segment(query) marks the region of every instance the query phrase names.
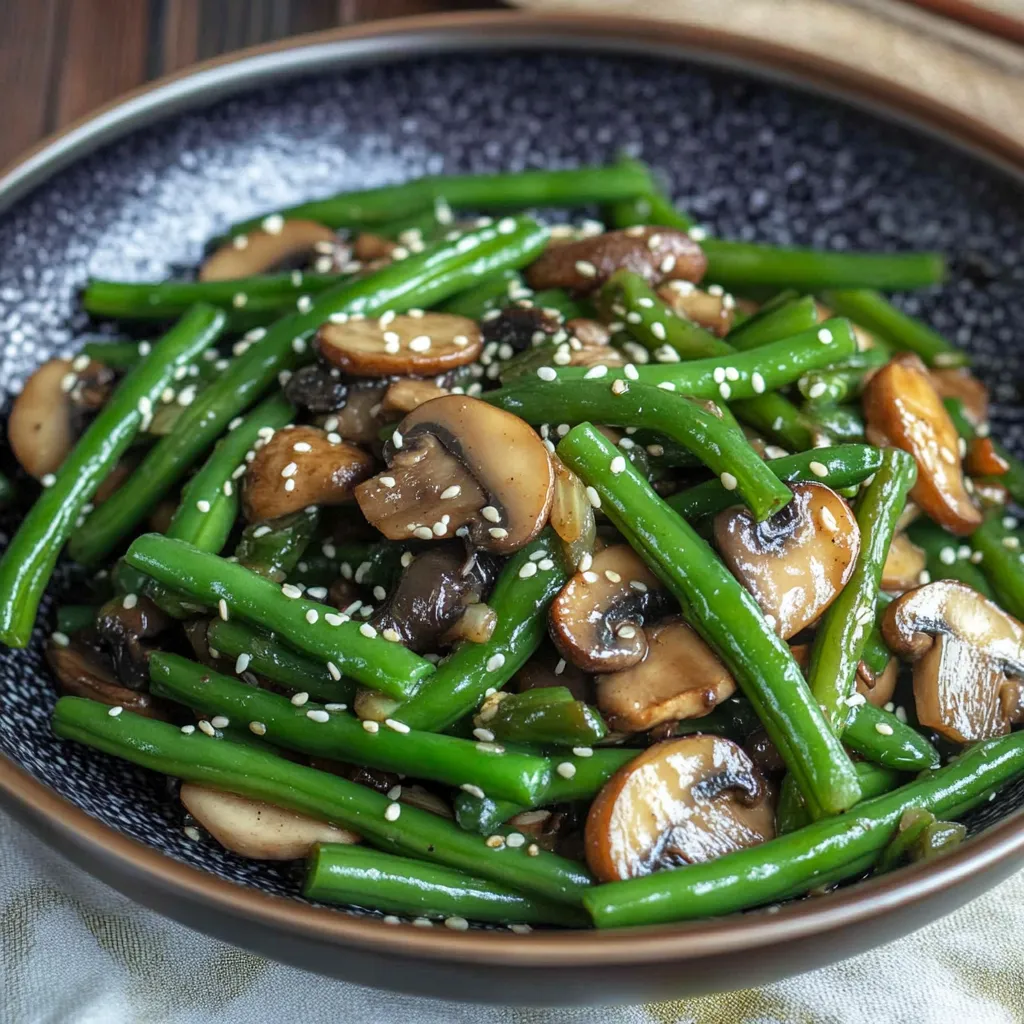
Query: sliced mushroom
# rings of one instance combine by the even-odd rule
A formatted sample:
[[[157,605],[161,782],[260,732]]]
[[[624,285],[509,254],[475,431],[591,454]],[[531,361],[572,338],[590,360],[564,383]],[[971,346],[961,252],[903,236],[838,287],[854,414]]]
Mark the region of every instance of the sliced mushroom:
[[[439,386],[431,381],[412,378],[402,378],[389,386],[383,397],[381,407],[384,412],[407,414],[428,401],[449,394],[448,389]]]
[[[592,677],[562,657],[553,644],[545,642],[515,675],[510,688],[518,692],[523,692],[533,689],[558,686],[569,689],[574,699],[589,703],[593,703],[593,695]]]
[[[123,598],[116,597],[102,606],[96,614],[95,629],[112,659],[116,674],[123,684],[133,690],[148,689],[149,679],[148,660],[154,645],[144,642],[154,639],[166,630],[172,621],[151,599],[143,595],[129,595]]]
[[[353,444],[372,445],[377,443],[380,431],[387,421],[382,409],[382,401],[389,384],[376,380],[349,380],[347,395],[343,405],[323,421],[324,429],[339,436],[344,440]]]
[[[249,522],[261,522],[291,514],[312,505],[334,505],[351,501],[355,485],[369,476],[373,468],[373,459],[359,448],[343,442],[330,440],[324,431],[308,426],[279,429],[256,453],[244,478],[243,506]]]
[[[981,523],[981,514],[965,488],[959,453],[959,436],[934,387],[922,361],[913,353],[900,353],[874,375],[865,387],[863,398],[867,438],[873,444],[898,447],[913,455],[917,463],[918,476],[910,495],[926,514],[951,532],[962,536],[971,532]]]
[[[960,581],[943,580],[910,591],[890,604],[881,623],[884,639],[892,651],[914,662],[914,691],[918,720],[954,742],[966,743],[1007,733],[1015,720],[1019,682],[1024,676],[1024,626],[992,602]]]
[[[389,470],[359,485],[354,493],[365,518],[390,539],[436,539],[458,533],[464,527],[472,546],[503,555],[519,549],[535,537],[548,519],[553,490],[553,470],[546,447],[530,426],[517,417],[477,399],[450,394],[421,405],[403,420],[383,452]]]
[[[602,234],[549,247],[526,271],[527,282],[533,289],[563,288],[578,292],[589,292],[603,285],[616,270],[625,268],[642,276],[648,283],[655,284],[671,279],[700,281],[706,269],[707,261],[699,245],[684,232],[664,227],[641,226]]]
[[[334,231],[313,221],[297,219],[266,218],[263,227],[233,238],[223,244],[204,261],[198,275],[201,281],[230,280],[315,264],[317,257],[331,257],[331,268],[339,261],[336,255],[341,244]]]
[[[744,750],[730,740],[708,734],[697,734],[653,745],[617,772],[605,785],[592,803],[586,825],[586,856],[589,867],[602,883],[644,876],[656,870],[705,861],[763,842],[774,837],[774,808],[769,787]]]
[[[987,437],[974,437],[968,445],[965,460],[965,469],[971,476],[1001,476],[1006,474],[1010,468],[1008,462],[998,451],[992,438]]]
[[[129,711],[152,718],[162,719],[167,718],[161,706],[149,693],[127,688],[120,683],[109,660],[99,652],[74,639],[68,645],[61,645],[52,640],[46,645],[45,654],[48,664],[59,682],[62,693],[93,699],[111,706],[119,706]]]
[[[284,386],[285,395],[292,404],[316,414],[322,414],[334,412],[345,407],[349,392],[349,385],[337,367],[328,366],[319,361],[298,369],[287,381]]]
[[[57,471],[86,425],[86,419],[103,405],[113,390],[114,374],[108,367],[84,357],[74,360],[54,359],[44,364],[31,375],[13,404],[8,423],[8,440],[15,457],[26,472],[38,479]]]
[[[361,232],[354,240],[352,251],[353,258],[363,263],[390,262],[399,244],[395,241],[383,236],[368,232]]]
[[[890,658],[882,672],[877,674],[872,673],[864,661],[859,662],[856,677],[856,689],[866,700],[870,704],[876,707],[883,707],[892,700],[898,679],[899,671],[899,663],[897,657]]]
[[[932,368],[929,372],[932,384],[942,399],[952,398],[959,399],[965,416],[973,426],[978,427],[988,422],[989,416],[989,399],[987,387],[965,368],[956,368],[936,369]]]
[[[725,666],[690,626],[679,617],[645,628],[647,652],[640,662],[623,671],[597,676],[597,704],[610,726],[618,731],[631,733],[645,731],[665,722],[702,717],[735,692],[735,681]]]
[[[526,306],[513,304],[504,307],[498,312],[485,317],[481,325],[484,345],[495,345],[494,353],[503,359],[543,343],[562,331],[562,317],[554,311],[548,311],[532,305]],[[502,346],[508,346],[507,353],[503,353]]]
[[[260,860],[296,860],[306,857],[317,843],[353,844],[361,841],[359,834],[274,805],[192,783],[182,783],[180,791],[181,802],[194,819],[223,847],[243,857]]]
[[[463,545],[449,543],[427,551],[414,558],[404,570],[395,587],[369,621],[382,635],[398,637],[405,646],[418,653],[437,651],[441,636],[458,622],[468,607],[482,601],[492,587],[497,571],[495,560],[482,552],[475,552],[467,557]]]
[[[594,555],[589,568],[577,571],[564,586],[552,603],[549,613],[549,633],[556,647],[567,660],[586,672],[619,672],[640,662],[646,654],[648,644],[643,628],[645,619],[666,610],[667,595],[660,582],[628,544],[609,546]]]
[[[845,501],[822,483],[793,484],[793,500],[772,517],[758,524],[750,510],[737,505],[718,514],[714,522],[714,538],[720,554],[734,576],[750,592],[779,636],[789,638],[817,619],[832,603],[852,574],[860,546],[860,534],[856,519]]]
[[[407,314],[373,320],[351,318],[345,323],[328,322],[320,328],[317,335],[319,351],[323,358],[351,374],[368,377],[397,376],[430,376],[475,361],[482,347],[482,337],[477,323],[469,318],[447,313],[427,313],[417,316]]]
[[[691,321],[720,337],[724,337],[732,327],[735,309],[735,300],[718,286],[713,286],[707,291],[695,287],[691,281],[669,281],[658,289],[658,295],[673,311],[677,316]]]
[[[464,641],[472,643],[486,643],[493,634],[498,622],[497,612],[485,602],[477,602],[467,606],[457,620],[440,638],[441,645],[447,647]]]
[[[611,333],[605,325],[597,321],[581,318],[576,318],[567,322],[566,329],[570,332],[567,340],[559,345],[554,358],[557,365],[564,366],[586,366],[604,365],[611,368],[618,368],[624,366],[627,360],[623,353],[611,345]]]
[[[922,573],[926,572],[927,558],[925,551],[913,543],[906,533],[898,532],[893,536],[882,571],[881,589],[896,593],[901,593],[922,584]]]

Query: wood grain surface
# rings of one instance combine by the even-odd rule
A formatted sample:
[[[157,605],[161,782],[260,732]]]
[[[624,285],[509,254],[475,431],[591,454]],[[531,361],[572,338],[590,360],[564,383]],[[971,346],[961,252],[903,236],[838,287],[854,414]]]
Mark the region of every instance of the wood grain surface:
[[[439,11],[499,7],[499,0],[0,0],[0,167],[45,135],[57,130],[130,89],[202,59],[297,34],[368,20]]]

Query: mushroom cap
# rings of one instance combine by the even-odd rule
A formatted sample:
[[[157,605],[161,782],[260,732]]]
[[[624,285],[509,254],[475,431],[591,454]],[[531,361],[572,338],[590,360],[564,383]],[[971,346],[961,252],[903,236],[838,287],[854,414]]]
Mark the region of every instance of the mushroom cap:
[[[914,693],[919,722],[956,742],[968,742],[1006,733],[1011,725],[1002,691],[1024,676],[1024,626],[991,601],[960,581],[942,580],[911,590],[890,604],[882,620],[882,634],[891,651],[914,662]]]
[[[331,441],[323,430],[307,426],[281,428],[258,450],[243,479],[243,508],[249,522],[261,522],[291,514],[307,507],[342,504],[352,499],[354,485],[369,476],[373,469],[373,459],[358,447],[339,441]]]
[[[449,390],[429,380],[408,377],[399,379],[389,386],[382,399],[382,410],[386,412],[406,414],[428,401],[449,394]]]
[[[921,581],[921,574],[926,571],[927,556],[924,550],[912,542],[906,533],[901,531],[894,534],[884,563],[880,585],[882,590],[891,592],[902,593],[919,585]]]
[[[629,545],[617,544],[606,548],[594,555],[589,569],[578,571],[569,579],[552,603],[549,612],[549,635],[564,659],[585,671],[618,672],[638,663],[647,653],[647,640],[643,628],[645,617],[665,606],[666,594],[661,583]]]
[[[922,361],[915,354],[903,352],[874,374],[865,387],[862,398],[866,424],[866,436],[874,445],[898,447],[912,455],[917,463],[917,480],[909,496],[928,516],[954,534],[963,535],[970,533],[980,524],[982,515],[965,488],[959,452],[959,435],[942,402]]]
[[[856,678],[856,689],[866,700],[871,705],[881,708],[891,701],[894,695],[899,675],[899,660],[893,656],[887,663],[881,673],[872,674],[863,660],[859,663]]]
[[[933,368],[929,370],[929,375],[936,391],[942,399],[952,398],[960,399],[965,417],[976,428],[989,421],[989,398],[986,386],[965,367],[958,368]]]
[[[357,844],[362,838],[356,833],[274,805],[192,783],[183,783],[180,789],[180,798],[187,811],[225,848],[243,857],[261,860],[294,860],[306,857],[317,843]]]
[[[474,361],[482,349],[482,336],[478,324],[469,318],[449,313],[425,313],[418,316],[402,314],[386,319],[351,319],[343,323],[328,322],[322,325],[316,335],[321,356],[347,373],[367,377],[398,376],[431,376]]]
[[[819,617],[836,598],[853,573],[860,545],[860,531],[855,517],[846,502],[826,485],[811,482],[792,485],[793,500],[768,520],[758,523],[749,509],[738,505],[722,511],[714,519],[714,540],[719,553],[732,573],[756,600],[763,613],[775,620],[775,630],[782,638],[790,638]]]
[[[280,230],[272,231],[261,228],[229,240],[219,247],[203,262],[198,275],[200,281],[214,281],[231,280],[267,273],[307,255],[311,258],[302,262],[311,263],[316,252],[329,255],[341,244],[334,231],[314,221],[299,219],[288,219],[281,223]]]
[[[653,745],[618,771],[603,787],[590,807],[585,832],[587,864],[602,883],[646,875],[659,868],[701,862],[771,839],[774,835],[774,806],[769,786],[744,750],[728,739],[706,734],[696,734]]]
[[[670,228],[647,226],[639,226],[550,245],[526,271],[527,283],[535,290],[563,288],[578,292],[588,292],[600,287],[616,270],[627,269],[641,275],[650,285],[671,279],[699,281],[706,270],[707,260],[699,245],[685,232]]]
[[[108,396],[113,384],[113,371],[93,360],[81,371],[74,370],[72,360],[53,359],[39,367],[29,378],[13,404],[8,422],[8,441],[17,460],[24,470],[37,479],[57,471],[74,445],[81,428],[80,416],[99,408]]]
[[[732,327],[736,302],[720,288],[712,286],[712,290],[706,291],[696,287],[690,281],[674,280],[666,283],[659,288],[657,294],[673,311],[679,317],[693,322],[720,337],[724,337]]]
[[[548,518],[554,487],[552,463],[540,437],[523,420],[488,403],[462,395],[447,395],[421,404],[403,420],[383,452],[390,470],[356,487],[356,498],[366,518],[388,537],[401,540],[415,534],[416,529],[430,529],[436,519],[446,528],[435,536],[447,536],[465,526],[471,545],[498,554],[512,553],[531,541],[541,530]]]
[[[733,677],[711,649],[685,621],[677,617],[644,629],[648,649],[642,660],[623,671],[597,676],[597,704],[611,727],[620,732],[643,732],[665,722],[702,717],[735,692],[736,686]]]

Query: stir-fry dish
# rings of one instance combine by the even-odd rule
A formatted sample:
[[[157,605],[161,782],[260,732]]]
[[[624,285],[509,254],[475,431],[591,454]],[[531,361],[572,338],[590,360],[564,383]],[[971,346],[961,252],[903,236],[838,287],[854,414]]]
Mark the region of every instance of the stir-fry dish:
[[[61,694],[52,719],[57,735],[174,778],[186,836],[252,858],[297,861],[309,899],[381,911],[390,924],[615,927],[679,921],[774,905],[950,850],[967,832],[956,820],[1024,771],[1024,580],[1021,535],[1009,504],[1024,501],[1024,464],[990,435],[986,391],[958,349],[882,295],[941,282],[941,256],[808,251],[717,240],[671,205],[645,165],[625,158],[607,167],[435,178],[330,197],[239,224],[214,241],[193,279],[148,283],[90,280],[81,301],[108,332],[36,370],[12,406],[6,440],[24,474],[0,485],[0,500],[14,502],[42,487],[0,560],[0,641],[23,648],[62,549],[87,575],[47,628],[46,655]],[[548,224],[511,210],[574,207],[600,209],[603,218]]]

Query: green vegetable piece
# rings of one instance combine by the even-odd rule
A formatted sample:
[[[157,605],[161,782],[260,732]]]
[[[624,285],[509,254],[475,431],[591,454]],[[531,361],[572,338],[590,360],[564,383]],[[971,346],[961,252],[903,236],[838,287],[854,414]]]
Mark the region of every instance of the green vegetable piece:
[[[790,833],[811,824],[812,819],[806,808],[802,796],[789,775],[782,781],[776,813],[776,830],[779,835]],[[886,768],[867,761],[860,761],[855,764],[862,791],[862,800],[868,800],[894,790],[903,780],[901,773],[891,768]]]
[[[818,322],[818,310],[812,295],[789,299],[779,305],[768,303],[756,314],[732,330],[726,337],[736,351],[746,351],[814,329]]]
[[[995,598],[984,574],[972,559],[979,556],[972,546],[961,538],[949,533],[937,524],[922,518],[912,523],[907,531],[910,540],[925,551],[927,558],[927,571],[932,581],[947,579],[959,580],[991,599]]]
[[[187,313],[154,348],[149,357],[128,374],[76,444],[52,479],[45,479],[43,493],[30,510],[0,560],[0,642],[12,647],[24,647],[28,643],[40,600],[64,544],[73,536],[85,506],[145,424],[177,369],[186,365],[215,340],[225,325],[223,314],[209,306],[200,306]],[[120,489],[116,500],[103,507],[117,506],[124,498],[124,488]]]
[[[992,509],[987,512],[981,526],[970,537],[970,545],[981,554],[981,568],[999,602],[1006,611],[1019,620],[1024,620],[1024,552],[1017,529],[1018,525],[1016,518],[1008,516],[1000,509]]]
[[[98,606],[94,605],[61,605],[57,611],[57,631],[70,635],[80,631],[92,628],[95,622]]]
[[[579,747],[586,747],[603,739],[607,732],[607,728],[598,710],[574,698],[567,687],[544,687],[529,690],[518,694],[501,693],[501,699],[495,700],[492,707],[486,704],[480,716],[481,725],[495,735],[496,740],[534,744]]]
[[[616,449],[588,423],[572,430],[556,449],[560,458],[599,494],[602,509],[637,552],[665,582],[682,607],[685,618],[720,657],[754,707],[767,732],[815,813],[838,813],[855,804],[861,794],[853,765],[827,724],[786,644],[766,627],[758,606],[699,535],[650,489],[649,485],[630,467],[615,475],[609,466]]]
[[[888,711],[864,703],[855,708],[843,733],[843,741],[848,747],[874,763],[897,770],[914,772],[938,766],[940,759],[939,753],[926,737]]]
[[[242,565],[275,582],[281,582],[287,578],[302,557],[316,531],[320,519],[318,509],[313,506],[265,523],[249,524],[244,530],[235,549],[235,556]],[[336,571],[329,582],[337,578]]]

